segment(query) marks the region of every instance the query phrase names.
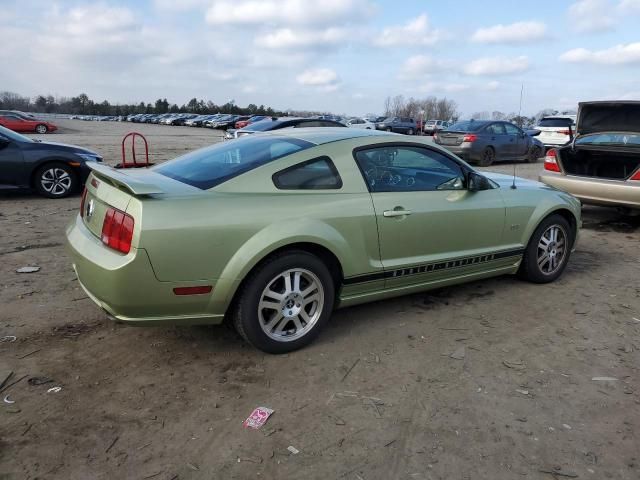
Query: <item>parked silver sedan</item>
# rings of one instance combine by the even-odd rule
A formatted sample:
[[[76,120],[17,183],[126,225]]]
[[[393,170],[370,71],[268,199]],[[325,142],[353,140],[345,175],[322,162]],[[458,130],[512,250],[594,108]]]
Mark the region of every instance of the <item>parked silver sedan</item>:
[[[491,121],[472,120],[458,122],[434,135],[435,143],[444,147],[456,155],[471,163],[475,163],[481,166],[491,165],[494,161],[511,160],[534,162],[541,156],[544,150],[543,144],[533,137],[540,132],[538,131],[532,134],[527,133],[512,123],[501,121]]]

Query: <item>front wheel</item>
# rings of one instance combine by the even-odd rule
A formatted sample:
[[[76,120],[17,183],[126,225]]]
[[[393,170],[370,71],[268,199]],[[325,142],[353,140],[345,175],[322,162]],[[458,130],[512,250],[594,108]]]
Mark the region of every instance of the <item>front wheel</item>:
[[[412,135],[414,134],[414,130],[410,128],[409,130],[408,128],[407,135]]]
[[[48,130],[47,126],[43,124],[38,124],[35,128],[35,132],[39,134],[46,134]]]
[[[518,274],[522,278],[535,283],[548,283],[557,279],[563,272],[568,262],[575,235],[568,221],[560,215],[554,214],[543,220],[534,232],[526,248]]]
[[[256,348],[269,353],[286,353],[306,346],[316,338],[330,317],[334,302],[334,282],[327,267],[318,257],[303,251],[292,251],[271,258],[250,275],[241,291],[232,314],[233,324],[240,335]]]
[[[386,130],[388,132],[392,132],[392,128],[391,127],[387,127]]]

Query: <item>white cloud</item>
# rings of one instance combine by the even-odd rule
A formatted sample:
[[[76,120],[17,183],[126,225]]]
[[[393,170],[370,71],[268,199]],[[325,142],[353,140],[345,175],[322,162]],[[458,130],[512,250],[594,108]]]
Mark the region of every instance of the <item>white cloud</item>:
[[[578,0],[569,7],[568,14],[568,20],[573,29],[579,32],[592,33],[611,30],[615,25],[615,19],[612,15],[613,8],[608,0]]]
[[[640,13],[640,0],[621,0],[618,5],[618,9],[622,14],[631,13]]]
[[[297,82],[302,85],[307,86],[322,87],[328,90],[333,90],[338,87],[339,78],[336,72],[328,68],[319,68],[315,69],[309,69],[303,72],[296,77]]]
[[[156,9],[169,11],[171,12],[192,10],[198,8],[207,6],[212,2],[209,0],[154,0],[153,3]]]
[[[432,46],[442,39],[444,35],[443,31],[431,28],[427,14],[423,14],[403,25],[384,28],[381,34],[374,40],[374,44],[385,47],[418,45],[419,46]]]
[[[475,76],[494,75],[505,75],[521,73],[529,69],[530,65],[527,56],[519,56],[514,58],[498,57],[489,57],[477,59],[470,62],[463,68],[463,72],[469,75]]]
[[[407,79],[414,78],[441,72],[453,68],[453,64],[450,62],[434,58],[428,55],[415,55],[407,59],[401,68],[399,77]]]
[[[472,37],[472,42],[493,44],[504,43],[524,43],[532,41],[544,39],[547,35],[547,28],[544,23],[536,21],[526,21],[524,22],[518,22],[507,25],[500,24],[493,26],[476,30]]]
[[[273,49],[312,48],[341,45],[349,36],[349,29],[333,27],[321,30],[296,30],[288,28],[279,29],[255,38],[254,44],[258,46]]]
[[[374,9],[368,0],[325,0],[319,1],[297,0],[215,0],[206,13],[206,21],[212,25],[261,25],[265,24],[278,25],[330,25],[337,22],[359,22],[365,20],[372,14]]]
[[[499,81],[495,81],[495,80],[487,83],[484,88],[487,90],[491,91],[495,91],[499,89],[501,87],[501,83]]]
[[[430,82],[420,86],[418,89],[421,93],[456,93],[468,90],[470,86],[465,84],[444,82]]]
[[[617,65],[640,64],[640,42],[616,45],[610,48],[599,50],[590,50],[583,48],[578,48],[570,50],[562,54],[559,58],[562,61],[572,63],[586,63],[606,65]]]

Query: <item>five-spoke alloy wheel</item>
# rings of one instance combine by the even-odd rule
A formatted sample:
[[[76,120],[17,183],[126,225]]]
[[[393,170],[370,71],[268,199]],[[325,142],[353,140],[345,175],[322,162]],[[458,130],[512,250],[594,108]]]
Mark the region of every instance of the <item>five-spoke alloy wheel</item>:
[[[538,226],[531,237],[525,251],[521,265],[518,273],[520,277],[536,283],[547,283],[555,280],[561,275],[567,264],[575,237],[575,233],[568,221],[562,216],[558,214],[552,214],[544,219]]]
[[[236,329],[249,343],[262,350],[271,353],[284,353],[298,349],[310,343],[319,333],[331,314],[333,308],[335,287],[333,279],[328,267],[320,258],[306,251],[289,251],[272,256],[256,268],[245,281],[234,303],[231,318]]]

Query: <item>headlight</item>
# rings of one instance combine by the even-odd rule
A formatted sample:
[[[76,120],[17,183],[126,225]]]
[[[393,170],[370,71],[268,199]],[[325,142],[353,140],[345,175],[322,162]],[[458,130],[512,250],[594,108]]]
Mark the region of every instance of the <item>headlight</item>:
[[[76,155],[77,155],[86,161],[89,161],[102,162],[102,157],[96,154],[84,153],[76,153]]]

